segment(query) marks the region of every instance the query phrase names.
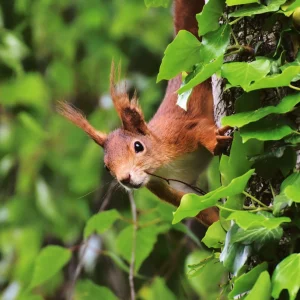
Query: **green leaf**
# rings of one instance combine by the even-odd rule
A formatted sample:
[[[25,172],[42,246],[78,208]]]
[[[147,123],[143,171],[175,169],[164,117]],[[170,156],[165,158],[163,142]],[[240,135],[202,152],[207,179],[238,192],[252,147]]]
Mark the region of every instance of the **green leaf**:
[[[287,288],[290,298],[288,299],[295,300],[300,287],[300,253],[295,253],[290,255],[278,264],[272,276],[272,297],[278,299],[282,290]]]
[[[224,267],[228,270],[235,275],[236,275],[246,262],[251,253],[252,250],[250,246],[241,244],[239,243],[234,243],[233,240],[234,236],[239,229],[239,228],[235,223],[226,234],[225,245],[220,256],[220,261],[223,262]]]
[[[225,125],[241,127],[248,124],[259,120],[270,114],[283,114],[288,112],[292,110],[296,104],[300,102],[300,93],[284,97],[280,103],[276,106],[269,106],[258,109],[254,111],[250,111],[238,113],[237,114],[225,117],[222,120],[222,125]]]
[[[51,278],[61,270],[68,262],[71,258],[71,251],[62,247],[56,246],[47,246],[41,250],[36,259],[34,266],[34,270],[32,279],[29,288],[31,289],[37,287]]]
[[[253,123],[249,123],[251,124],[246,125],[240,129],[240,132],[244,142],[248,141],[248,140],[253,138],[261,141],[274,140],[279,140],[288,135],[294,132],[294,131],[291,127],[287,125],[287,121],[282,118],[266,118]]]
[[[151,285],[146,287],[143,287],[141,291],[138,293],[143,297],[140,299],[147,300],[155,300],[159,299],[168,300],[176,300],[177,298],[168,287],[164,279],[160,277],[155,277]]]
[[[209,32],[216,30],[219,28],[219,19],[221,16],[223,12],[225,5],[224,1],[222,0],[209,0],[204,6],[202,12],[196,15],[196,16],[198,23],[198,36],[202,36]]]
[[[169,4],[170,0],[144,0],[145,4],[147,8],[154,7],[161,7],[159,6],[165,7],[165,8],[169,6]]]
[[[283,231],[281,227],[278,227],[274,229],[270,229],[263,227],[258,227],[260,228],[248,229],[246,230],[240,229],[233,235],[232,239],[232,243],[240,243],[245,245],[249,245],[253,243],[256,249],[259,249],[264,245],[270,242],[277,241],[282,237]]]
[[[263,262],[252,269],[247,273],[244,274],[240,276],[234,281],[234,285],[232,291],[228,294],[228,298],[231,299],[235,298],[235,297],[248,291],[251,290],[256,281],[259,276],[263,271],[267,270],[268,266],[267,262]]]
[[[223,64],[221,72],[221,76],[228,79],[228,80],[232,86],[240,86],[247,91],[251,83],[255,81],[265,77],[270,71],[270,64],[269,60],[260,61],[262,60],[257,60],[250,63],[244,62],[234,62]]]
[[[285,193],[287,197],[293,201],[293,202],[300,203],[300,186],[298,183],[298,186],[294,185],[295,186],[289,186],[285,189]]]
[[[297,0],[293,2],[294,3],[289,2],[287,3],[291,3],[286,9],[284,9],[285,12],[289,12],[293,11],[297,8],[300,7],[300,0]]]
[[[252,289],[245,299],[246,300],[253,300],[262,299],[266,300],[271,299],[271,282],[269,273],[266,271],[265,271],[261,273]]]
[[[157,83],[163,79],[170,79],[174,77],[178,74],[183,71],[190,71],[192,66],[200,61],[200,48],[201,44],[197,38],[191,33],[182,29],[177,35],[173,41],[168,46],[165,51],[164,56],[162,61],[157,79]]]
[[[116,300],[118,299],[108,288],[103,286],[99,286],[93,283],[92,281],[88,280],[81,280],[76,283],[75,291],[74,300],[92,300],[99,299],[112,300]]]
[[[254,3],[259,3],[259,1],[257,0],[226,0],[226,4],[229,6],[240,5]]]
[[[260,89],[269,88],[273,88],[285,86],[289,86],[294,77],[296,77],[300,72],[300,66],[290,66],[283,70],[281,74],[276,74],[262,78],[261,79],[256,81],[248,88],[244,91],[250,91]]]
[[[84,229],[84,237],[85,239],[95,232],[99,234],[101,234],[110,228],[114,224],[116,220],[118,220],[121,216],[117,210],[113,209],[112,210],[104,211],[97,214],[93,216],[88,220],[86,225]]]
[[[258,4],[248,5],[244,6],[230,14],[229,17],[237,17],[252,16],[257,14],[261,14],[275,11],[279,10],[279,7],[287,1],[285,0],[270,0],[272,1],[268,1],[269,6],[268,4],[267,6]]]
[[[291,66],[300,66],[300,51],[298,51],[296,58],[293,62],[284,64],[284,65],[279,68],[282,70],[282,71]],[[294,82],[300,80],[300,74],[299,74],[295,76],[291,81]],[[300,5],[300,4],[298,5],[299,7]]]
[[[287,217],[281,217],[275,218],[271,213],[263,212],[253,213],[246,211],[237,211],[232,213],[231,213],[227,220],[234,220],[242,229],[246,230],[250,228],[251,229],[260,227],[264,227],[268,229],[274,229],[278,227],[283,223],[291,222],[291,219]]]
[[[176,104],[180,107],[186,111],[187,111],[187,104],[189,99],[191,95],[193,90],[191,89],[187,90],[188,91],[181,93],[183,94],[179,94],[177,100]]]
[[[151,226],[142,228],[137,231],[136,241],[135,270],[138,271],[140,267],[144,260],[148,257],[152,250],[157,240],[157,237],[160,232],[156,226]],[[122,257],[130,263],[131,258],[132,248],[133,226],[131,225],[123,229],[119,234],[116,241],[117,250]]]
[[[202,241],[208,248],[221,248],[225,241],[226,233],[222,226],[221,225],[220,220],[211,225],[207,230],[205,235]]]
[[[245,188],[249,179],[255,170],[250,170],[243,175],[232,180],[227,186],[223,186],[213,191],[206,194],[207,195],[200,196],[193,194],[188,194],[184,195],[178,208],[174,213],[173,224],[180,222],[183,218],[196,216],[199,212],[209,207],[213,206],[217,203],[219,199],[226,197],[235,195],[241,193]]]
[[[178,223],[174,225],[173,224],[172,229],[173,229],[181,232],[187,235],[191,240],[195,242],[195,244],[201,247],[201,244],[198,238],[188,226],[182,223]]]
[[[216,72],[221,66],[223,62],[223,56],[229,43],[231,29],[230,25],[227,24],[222,26],[217,30],[209,33],[202,37],[202,43],[200,49],[200,59],[198,62],[199,64],[195,70],[186,77],[185,83],[178,91],[179,94],[189,90],[200,83],[204,81]]]

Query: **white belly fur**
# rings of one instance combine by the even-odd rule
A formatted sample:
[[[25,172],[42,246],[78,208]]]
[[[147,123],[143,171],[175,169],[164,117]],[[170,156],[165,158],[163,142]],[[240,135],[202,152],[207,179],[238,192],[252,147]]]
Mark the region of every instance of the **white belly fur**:
[[[197,151],[183,155],[171,163],[162,167],[154,173],[158,175],[168,179],[176,179],[182,181],[191,185],[195,185],[199,176],[207,167],[212,157],[211,153],[203,147],[199,147]],[[196,192],[184,184],[174,181],[170,181],[170,185],[175,189],[185,192],[191,192],[195,193]]]

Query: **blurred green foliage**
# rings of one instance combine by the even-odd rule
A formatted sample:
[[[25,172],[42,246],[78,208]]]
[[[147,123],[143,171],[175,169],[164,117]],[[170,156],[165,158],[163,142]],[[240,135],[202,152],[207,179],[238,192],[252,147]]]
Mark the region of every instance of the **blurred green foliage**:
[[[2,299],[65,299],[69,292],[79,255],[79,245],[83,239],[83,230],[88,219],[100,208],[112,179],[103,171],[102,150],[80,131],[55,112],[55,102],[61,99],[72,102],[86,113],[90,122],[99,129],[109,131],[117,127],[119,123],[108,93],[111,60],[122,61],[123,77],[127,80],[130,94],[136,87],[147,120],[151,117],[163,96],[165,84],[156,85],[155,81],[163,51],[172,38],[172,23],[170,9],[156,8],[146,8],[145,3],[139,0],[120,1],[90,0],[2,0],[0,4],[0,289]],[[151,276],[168,274],[168,268],[172,268],[170,287],[183,299],[185,294],[194,295],[190,286],[184,278],[182,267],[188,251],[179,252],[173,257],[173,247],[187,241],[183,234],[187,233],[194,242],[189,241],[189,248],[193,249],[198,240],[182,223],[173,227],[177,232],[171,231],[172,208],[160,202],[146,191],[139,191],[136,195],[140,221],[143,226],[141,236],[147,235],[150,240],[139,243],[139,267],[154,248],[154,252],[143,267],[144,278],[137,281],[140,299],[157,299],[157,295],[167,295],[169,299],[175,299],[164,280],[158,276],[152,283]],[[128,259],[130,255],[129,239],[131,225],[121,220],[100,239],[95,242],[100,252],[95,251],[89,256],[97,258],[89,265],[87,259],[81,281],[76,286],[74,299],[93,299],[97,296],[116,298],[105,286],[109,287],[117,296],[125,299],[128,295]],[[129,204],[124,192],[115,189],[109,207],[117,208],[125,220],[131,218]],[[69,252],[58,246],[72,249],[73,259],[60,271],[67,261],[63,256],[58,262],[55,252],[69,256]],[[58,245],[54,252],[47,245]],[[181,262],[176,266],[171,263],[175,259]],[[198,294],[209,292],[203,288]]]

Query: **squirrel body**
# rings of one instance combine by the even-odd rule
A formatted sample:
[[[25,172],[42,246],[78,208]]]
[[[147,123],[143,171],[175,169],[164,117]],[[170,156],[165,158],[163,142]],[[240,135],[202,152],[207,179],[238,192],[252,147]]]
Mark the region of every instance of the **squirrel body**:
[[[104,163],[113,176],[127,189],[146,187],[161,199],[178,206],[183,195],[194,191],[190,186],[196,184],[199,174],[206,168],[215,152],[220,141],[231,139],[226,136],[221,136],[226,130],[216,128],[214,119],[212,90],[210,80],[205,81],[194,88],[189,101],[187,111],[176,105],[177,93],[182,81],[180,75],[169,81],[165,96],[159,108],[149,123],[145,122],[143,114],[137,102],[136,95],[130,100],[125,90],[116,89],[115,78],[115,69],[113,64],[110,78],[111,86],[110,91],[115,108],[122,122],[122,127],[107,135],[98,131],[91,126],[81,113],[71,106],[62,102],[59,107],[60,113],[86,132],[92,139],[104,149]],[[186,1],[180,0],[175,0],[175,9],[174,24],[176,33],[182,29],[188,30],[196,36],[198,29],[195,16],[203,7],[205,1],[195,0]],[[197,217],[203,224],[209,225],[218,220],[219,216],[217,208],[208,208],[200,213]]]

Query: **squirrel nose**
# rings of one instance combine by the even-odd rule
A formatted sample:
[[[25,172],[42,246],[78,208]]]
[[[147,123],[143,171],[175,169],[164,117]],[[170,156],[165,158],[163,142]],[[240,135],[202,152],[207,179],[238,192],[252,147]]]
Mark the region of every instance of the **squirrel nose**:
[[[131,177],[129,173],[127,176],[128,177],[126,177],[119,181],[121,182],[121,183],[125,185],[130,183]]]

